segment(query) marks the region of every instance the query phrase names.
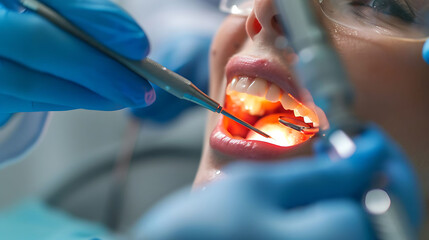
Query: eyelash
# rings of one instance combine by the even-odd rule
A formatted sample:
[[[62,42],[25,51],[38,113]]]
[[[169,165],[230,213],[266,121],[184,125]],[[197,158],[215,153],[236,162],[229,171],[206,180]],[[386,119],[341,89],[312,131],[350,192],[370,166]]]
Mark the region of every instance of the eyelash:
[[[385,14],[391,16],[396,17],[407,23],[413,23],[416,17],[410,6],[406,0],[352,0],[349,5],[355,6],[368,7],[379,13]]]

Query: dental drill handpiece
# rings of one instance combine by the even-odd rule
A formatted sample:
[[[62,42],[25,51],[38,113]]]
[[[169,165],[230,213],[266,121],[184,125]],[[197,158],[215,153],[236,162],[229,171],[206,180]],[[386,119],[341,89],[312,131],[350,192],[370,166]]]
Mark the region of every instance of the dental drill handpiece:
[[[329,120],[330,127],[325,134],[327,136],[340,129],[349,135],[356,135],[361,129],[361,125],[355,116],[352,110],[353,102],[353,91],[347,79],[348,79],[341,62],[338,56],[334,50],[324,30],[316,18],[311,1],[305,0],[276,0],[277,9],[280,14],[280,19],[290,44],[299,58],[298,62],[295,66],[296,73],[303,86],[309,90],[314,100],[315,104],[323,110]]]
[[[228,112],[218,103],[196,87],[192,82],[176,73],[171,71],[154,61],[148,58],[138,61],[126,58],[109,49],[66,19],[53,9],[36,0],[20,0],[21,4],[26,8],[29,9],[42,16],[65,31],[84,41],[101,52],[107,55],[138,75],[163,89],[176,97],[196,103],[196,104],[216,113],[219,113],[235,121],[249,129],[267,138],[271,138],[269,135],[256,128],[244,121],[236,117]]]
[[[340,157],[346,158],[354,153],[355,147],[351,137],[362,131],[363,125],[356,117],[352,110],[353,104],[353,92],[339,57],[333,48],[324,29],[319,22],[315,14],[312,0],[274,0],[278,11],[283,29],[292,47],[299,58],[298,62],[295,66],[295,70],[300,81],[310,92],[316,105],[324,111],[329,121],[330,127],[325,133],[325,139],[336,151]],[[369,211],[375,231],[379,240],[417,239],[411,228],[410,223],[405,220],[402,207],[393,197],[390,206],[386,211],[379,214],[375,214]],[[373,201],[379,202],[384,200],[379,198]]]

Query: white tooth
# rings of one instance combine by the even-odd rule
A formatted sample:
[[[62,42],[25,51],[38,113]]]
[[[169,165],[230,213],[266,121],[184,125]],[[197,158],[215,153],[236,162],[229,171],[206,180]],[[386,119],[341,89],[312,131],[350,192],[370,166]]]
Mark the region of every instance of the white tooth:
[[[231,85],[233,84],[229,83],[227,87],[226,93],[229,94],[232,92]]]
[[[317,115],[314,111],[310,111],[308,115],[307,114],[308,118],[312,121],[310,122],[313,122],[313,125],[317,124],[319,121],[319,119]]]
[[[305,123],[312,123],[311,119],[307,116],[304,116],[303,118]]]
[[[304,117],[304,121],[307,123],[316,123],[319,121],[316,113],[310,109],[302,105],[295,109],[295,111],[297,111],[300,116]]]
[[[228,84],[227,88],[226,93],[229,94],[234,91],[235,91],[235,87],[237,83],[237,79],[235,78],[233,78],[231,82]]]
[[[253,95],[260,97],[265,97],[267,90],[268,83],[264,80],[259,78],[256,78],[250,85],[247,90],[247,93]]]
[[[242,93],[246,93],[248,88],[251,83],[251,80],[247,77],[240,77],[237,84],[235,89],[237,89],[235,90]]]
[[[296,108],[299,104],[291,97],[287,93],[283,93],[283,94],[280,100],[282,105],[284,109],[291,109],[291,110]]]
[[[294,109],[294,114],[296,117],[303,116],[299,113],[298,109]]]
[[[231,82],[231,91],[237,91],[237,84],[239,80],[237,77],[234,77]]]
[[[302,105],[300,105],[297,109],[300,115],[302,116],[306,116],[310,114],[311,112],[311,110],[310,110],[304,106]]]
[[[266,98],[268,101],[275,102],[279,101],[280,95],[281,97],[281,92],[280,88],[273,84],[271,84],[267,91],[265,99]]]
[[[231,82],[230,85],[231,83],[231,90],[235,90],[235,88],[237,84],[238,81],[237,77],[234,77]]]

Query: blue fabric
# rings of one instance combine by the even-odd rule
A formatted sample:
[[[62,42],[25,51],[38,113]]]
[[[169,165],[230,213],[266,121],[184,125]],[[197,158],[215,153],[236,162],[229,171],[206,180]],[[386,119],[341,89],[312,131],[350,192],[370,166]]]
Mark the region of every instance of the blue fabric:
[[[3,34],[0,38],[0,101],[0,112],[7,113],[19,112],[68,110],[78,108],[98,110],[115,110],[127,107],[142,107],[151,104],[155,99],[155,93],[149,83],[108,57],[50,23],[45,19],[30,11],[16,11],[4,6],[11,6],[14,1],[9,1],[2,0],[0,6],[0,30]],[[102,43],[127,57],[134,59],[140,59],[146,56],[149,50],[149,44],[144,32],[130,16],[120,8],[108,0],[72,0],[66,1],[42,0]]]
[[[102,240],[112,240],[114,239],[108,231],[102,226],[98,224],[78,219],[70,216],[60,211],[47,206],[42,201],[36,200],[30,200],[16,205],[9,209],[4,210],[0,212],[0,233],[1,239],[20,240]]]
[[[354,138],[357,148],[355,154],[349,158],[339,161],[329,161],[326,152],[320,152],[314,157],[274,163],[239,162],[228,166],[225,170],[226,178],[210,184],[203,190],[192,194],[181,192],[169,198],[153,209],[136,227],[136,235],[141,239],[289,239],[348,240],[375,239],[374,233],[366,213],[362,205],[362,199],[365,193],[372,188],[376,177],[383,173],[387,178],[386,186],[389,193],[398,198],[406,211],[406,218],[417,231],[422,222],[422,202],[415,176],[405,157],[395,144],[377,128],[371,127],[361,135]]]
[[[1,127],[8,122],[10,118],[11,118],[13,114],[7,113],[0,113],[0,127]]]
[[[212,35],[208,35],[188,32],[177,35],[164,44],[165,46],[159,53],[151,57],[169,69],[183,76],[193,82],[202,91],[207,92],[209,80],[209,51]],[[154,86],[156,93],[157,101],[149,107],[143,108],[136,108],[132,109],[132,113],[139,118],[143,120],[149,120],[158,123],[168,123],[176,118],[186,110],[198,106],[188,101],[181,100],[156,86]]]
[[[0,169],[7,166],[8,163],[12,163],[20,158],[32,148],[36,145],[46,126],[49,113],[47,112],[33,112],[29,113],[26,113],[21,116],[17,116],[18,119],[16,120],[13,132],[9,134],[7,138],[0,142]]]

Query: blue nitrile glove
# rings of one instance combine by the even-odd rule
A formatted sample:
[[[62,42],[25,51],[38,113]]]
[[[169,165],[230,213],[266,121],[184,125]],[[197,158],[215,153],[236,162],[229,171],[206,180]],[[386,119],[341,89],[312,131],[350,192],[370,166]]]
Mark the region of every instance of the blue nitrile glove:
[[[0,211],[0,235],[2,240],[111,240],[115,239],[102,225],[76,218],[58,210],[48,206],[40,200],[28,200],[28,201],[18,204],[9,209]]]
[[[155,99],[155,94],[150,84],[125,68],[121,65],[80,40],[58,28],[42,17],[30,11],[21,11],[18,6],[18,0],[0,0],[0,113],[66,110],[79,108],[97,110],[115,110],[127,107],[142,107],[151,104]],[[149,44],[144,32],[130,16],[115,4],[107,0],[69,0],[65,1],[51,0],[40,0],[51,7],[99,41],[115,51],[131,59],[140,60],[148,54]]]
[[[226,178],[208,185],[205,190],[191,194],[183,192],[169,198],[152,210],[136,227],[138,239],[272,239],[363,240],[374,239],[374,232],[362,204],[363,195],[374,186],[374,177],[382,172],[388,177],[387,190],[399,198],[405,207],[408,219],[416,231],[422,222],[422,207],[416,179],[410,166],[403,154],[391,140],[376,128],[371,128],[353,140],[357,145],[357,151],[352,157],[339,161],[330,161],[325,153],[320,153],[314,158],[274,163],[256,163],[244,162],[233,164],[225,169]]]
[[[429,40],[427,40],[424,45],[423,50],[423,57],[426,62],[429,63]]]
[[[159,62],[169,69],[183,76],[193,82],[202,91],[207,92],[208,87],[209,71],[208,69],[209,51],[212,35],[185,32],[180,35],[176,35],[167,42],[161,51],[151,58]],[[139,118],[143,120],[149,120],[158,123],[167,123],[175,118],[187,109],[198,105],[184,100],[179,99],[156,86],[154,86],[156,93],[157,101],[149,107],[143,108],[136,108],[132,109],[132,113]]]

